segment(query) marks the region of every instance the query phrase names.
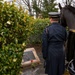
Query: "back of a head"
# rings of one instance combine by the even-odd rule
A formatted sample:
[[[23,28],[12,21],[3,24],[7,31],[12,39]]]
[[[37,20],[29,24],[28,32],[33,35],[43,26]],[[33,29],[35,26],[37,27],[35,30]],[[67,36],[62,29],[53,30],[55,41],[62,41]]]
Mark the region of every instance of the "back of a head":
[[[60,17],[60,13],[58,12],[49,12],[48,15],[49,13],[49,18],[53,18],[51,19],[58,21]]]

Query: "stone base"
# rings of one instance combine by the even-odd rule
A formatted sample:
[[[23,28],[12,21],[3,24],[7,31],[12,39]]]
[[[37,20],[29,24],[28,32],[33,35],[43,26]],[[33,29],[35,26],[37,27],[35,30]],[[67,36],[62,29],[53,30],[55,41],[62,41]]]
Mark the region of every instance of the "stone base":
[[[30,60],[24,62],[25,59],[22,59],[21,67],[31,66],[35,66],[35,64],[40,64],[40,60],[34,48],[26,48],[28,49],[24,50],[24,54],[26,51],[27,53],[32,51],[33,54],[35,59],[31,58],[33,59],[28,59]],[[32,57],[28,55],[29,58]]]

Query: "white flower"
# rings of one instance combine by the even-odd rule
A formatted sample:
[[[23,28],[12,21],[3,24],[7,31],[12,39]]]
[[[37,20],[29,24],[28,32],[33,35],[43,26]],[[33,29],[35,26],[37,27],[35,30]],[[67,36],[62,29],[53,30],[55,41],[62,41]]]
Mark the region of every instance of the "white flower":
[[[1,32],[2,37],[4,33],[5,32]]]
[[[18,60],[14,58],[13,61],[14,62],[16,62]]]
[[[22,43],[22,46],[26,46],[26,44],[24,43]]]
[[[11,24],[11,22],[9,21],[7,21],[7,24]]]

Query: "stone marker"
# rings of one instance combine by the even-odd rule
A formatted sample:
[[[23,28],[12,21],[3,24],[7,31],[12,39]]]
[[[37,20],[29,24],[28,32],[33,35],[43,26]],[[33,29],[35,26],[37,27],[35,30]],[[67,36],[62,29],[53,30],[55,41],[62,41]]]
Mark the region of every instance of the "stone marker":
[[[34,48],[26,48],[28,49],[24,50],[23,56],[21,64],[22,67],[28,66],[32,64],[39,64],[40,62],[40,60]]]

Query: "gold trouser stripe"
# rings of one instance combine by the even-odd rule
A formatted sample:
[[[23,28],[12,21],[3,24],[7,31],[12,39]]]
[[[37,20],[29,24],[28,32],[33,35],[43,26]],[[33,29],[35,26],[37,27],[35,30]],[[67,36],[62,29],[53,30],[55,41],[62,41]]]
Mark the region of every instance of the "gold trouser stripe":
[[[70,31],[75,32],[75,29],[70,29]]]

